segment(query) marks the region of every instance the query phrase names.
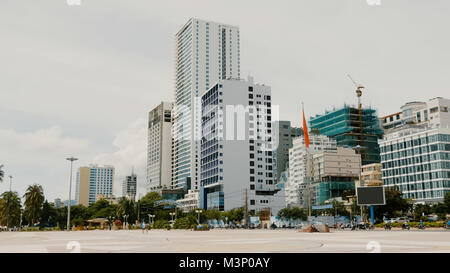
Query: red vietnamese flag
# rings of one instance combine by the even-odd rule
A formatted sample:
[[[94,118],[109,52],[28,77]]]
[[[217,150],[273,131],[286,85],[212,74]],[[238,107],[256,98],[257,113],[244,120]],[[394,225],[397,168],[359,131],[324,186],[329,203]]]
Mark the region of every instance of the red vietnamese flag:
[[[303,128],[305,144],[306,148],[309,148],[309,142],[310,144],[309,138],[307,125],[304,112],[304,109],[302,109],[303,113]]]

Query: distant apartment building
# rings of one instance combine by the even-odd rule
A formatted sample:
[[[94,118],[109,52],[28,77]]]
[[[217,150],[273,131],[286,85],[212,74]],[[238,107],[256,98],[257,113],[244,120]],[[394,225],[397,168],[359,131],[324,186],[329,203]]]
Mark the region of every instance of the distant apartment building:
[[[54,204],[55,208],[60,208],[64,206],[64,204],[62,203],[60,198],[56,198],[54,201]]]
[[[240,80],[221,80],[202,95],[202,120],[201,163],[201,187],[200,191],[201,207],[207,209],[218,209],[222,211],[244,206],[244,195],[247,190],[248,204],[249,210],[255,212],[268,207],[273,201],[273,196],[276,191],[276,180],[273,174],[273,159],[271,87],[254,83],[251,77],[248,81]]]
[[[104,200],[108,202],[112,205],[114,205],[119,204],[120,198],[115,197],[117,196],[112,195],[98,194],[96,197],[96,201],[100,200]]]
[[[381,151],[382,177],[384,187],[395,187],[402,192],[404,198],[410,198],[420,203],[432,203],[441,202],[446,193],[450,192],[450,129],[447,124],[443,124],[444,116],[435,116],[434,121],[441,119],[439,128],[434,128],[426,124],[406,124],[398,128],[391,129],[379,142]],[[444,111],[443,114],[448,113]]]
[[[163,102],[150,112],[149,111],[148,122],[148,138],[147,161],[147,192],[154,191],[164,188],[171,189],[172,155],[172,120],[171,113],[173,106],[173,104],[169,102]]]
[[[447,128],[450,123],[450,100],[441,97],[437,97],[426,102],[416,101],[407,103],[401,107],[401,111],[396,113],[385,116],[380,118],[380,123],[385,131],[386,130],[398,127],[407,124],[425,125],[431,128],[438,128],[442,125]]]
[[[363,182],[363,186],[381,186],[383,185],[382,180],[382,167],[381,163],[372,163],[374,164],[363,165],[361,168],[361,179]],[[358,178],[355,182],[355,187],[360,187],[361,185]]]
[[[328,150],[324,150],[317,153],[313,154],[312,165],[313,182],[311,188],[312,193],[311,204],[314,205],[318,205],[330,199],[341,197],[341,194],[345,191],[355,189],[355,181],[358,177],[360,172],[360,155],[350,148],[338,147],[336,149]]]
[[[362,146],[361,155],[363,165],[374,163],[380,163],[380,152],[378,143],[378,139],[382,137],[383,133],[375,110],[371,108],[363,108],[361,111],[361,116],[360,118],[358,109],[344,104],[344,107],[330,111],[328,111],[324,114],[310,118],[310,124],[311,130],[316,129],[320,131],[320,134],[328,136],[336,140],[338,146],[349,147],[354,147],[358,145]]]
[[[137,184],[137,175],[132,172],[132,174],[128,176],[125,177],[122,184],[122,193],[123,197],[126,197],[130,199],[131,200],[135,200],[136,196]]]
[[[74,206],[80,204],[76,201],[78,200],[71,200],[70,204],[72,205],[70,206]],[[62,205],[63,207],[67,207],[69,203],[68,200],[64,200],[63,202],[62,200]]]
[[[284,186],[286,194],[286,199],[285,201],[287,206],[296,206],[304,208],[308,207],[308,195],[309,197],[308,185],[311,181],[311,163],[312,155],[319,153],[322,151],[336,150],[337,148],[336,140],[323,135],[313,134],[309,134],[310,144],[308,150],[306,149],[305,144],[304,136],[301,136],[293,140],[293,147],[289,151],[289,173],[287,181]]]
[[[294,138],[301,136],[303,132],[301,128],[291,127],[291,121],[273,121],[273,127],[274,153],[274,164],[277,168],[274,168],[274,174],[276,178],[276,181],[279,181],[282,173],[283,172],[288,169],[289,163],[289,149],[292,148],[292,142]]]
[[[183,199],[181,199],[177,200],[177,204],[178,202],[180,208],[186,213],[192,210],[197,209],[199,208],[200,204],[200,192],[195,190],[189,190],[187,194],[185,194]]]
[[[240,35],[238,27],[214,22],[201,20],[192,18],[179,30],[175,37],[176,48],[175,67],[175,94],[173,114],[173,141],[172,184],[173,188],[183,188],[186,192],[190,189],[199,191],[200,176],[201,107],[200,98],[203,93],[208,90],[219,80],[240,78]]]
[[[77,172],[76,179],[76,203],[88,206],[97,201],[97,196],[100,195],[111,196],[113,193],[114,171],[114,167],[106,165],[104,166],[90,165],[86,167],[80,167]]]

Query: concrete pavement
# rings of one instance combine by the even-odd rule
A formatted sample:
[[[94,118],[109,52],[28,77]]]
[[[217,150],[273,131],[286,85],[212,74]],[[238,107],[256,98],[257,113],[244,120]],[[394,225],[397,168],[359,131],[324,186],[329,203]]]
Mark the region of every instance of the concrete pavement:
[[[21,253],[26,252],[51,253],[80,252],[84,253],[107,252],[165,252],[224,252],[228,253],[239,252],[307,252],[311,253],[326,252],[330,253],[351,252],[361,253],[372,252],[443,252],[450,253],[450,231],[440,230],[383,231],[379,230],[371,231],[333,231],[329,233],[304,233],[297,230],[216,230],[206,231],[195,231],[173,230],[168,231],[152,230],[143,234],[141,230],[93,231],[69,231],[15,232],[0,232],[0,253]]]

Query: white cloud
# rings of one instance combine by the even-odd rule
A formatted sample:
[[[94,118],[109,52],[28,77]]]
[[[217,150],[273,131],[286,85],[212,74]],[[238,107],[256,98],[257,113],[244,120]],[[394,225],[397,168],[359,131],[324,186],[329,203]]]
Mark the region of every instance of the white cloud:
[[[115,174],[114,193],[118,196],[122,196],[122,181],[125,176],[130,174],[133,167],[138,177],[138,194],[143,191],[145,186],[147,149],[147,126],[146,121],[143,117],[134,121],[129,127],[118,133],[112,144],[116,147],[116,151],[109,153],[103,153],[94,157],[93,163],[103,165],[113,165],[115,168]]]
[[[68,154],[75,152],[73,151],[87,150],[90,142],[86,139],[75,138],[64,136],[61,128],[54,125],[53,127],[40,129],[38,131],[21,133],[11,129],[0,129],[0,138],[5,150],[14,153],[18,150],[22,151],[24,153],[38,153],[46,157],[63,153]]]
[[[51,201],[55,198],[59,197],[65,199],[67,198],[69,176],[70,175],[68,162],[64,159],[72,155],[88,155],[96,152],[92,146],[88,139],[65,136],[62,129],[56,125],[52,127],[45,128],[34,131],[25,132],[21,132],[11,129],[0,129],[0,163],[5,165],[4,169],[7,176],[12,175],[13,179],[12,190],[17,192],[22,196],[28,186],[35,183],[43,185],[45,196]],[[9,183],[3,183],[0,187],[0,192],[9,189]]]

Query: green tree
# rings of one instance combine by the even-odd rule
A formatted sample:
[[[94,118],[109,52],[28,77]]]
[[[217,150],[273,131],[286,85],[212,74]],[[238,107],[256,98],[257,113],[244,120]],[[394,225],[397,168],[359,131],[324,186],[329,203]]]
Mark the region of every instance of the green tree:
[[[168,220],[156,220],[153,226],[154,229],[170,229],[170,224]]]
[[[0,197],[0,226],[6,226],[7,222],[8,208],[8,199],[10,203],[10,219],[9,217],[10,223],[10,227],[13,226],[19,226],[20,224],[21,210],[21,202],[19,197],[17,193],[15,192],[4,192]]]
[[[395,188],[386,188],[385,193],[386,205],[374,206],[374,211],[375,217],[379,220],[383,219],[383,215],[388,218],[396,217],[398,215],[403,215],[407,213],[412,207],[412,202],[408,199],[404,199],[401,192]]]
[[[127,215],[127,222],[129,223],[133,223],[137,220],[137,216],[135,206],[136,208],[136,204],[134,201],[124,197],[122,198],[121,198],[117,207],[117,214],[119,214],[119,217],[124,223],[125,219],[124,215]]]
[[[432,207],[433,212],[437,214],[440,221],[441,220],[445,220],[446,218],[447,211],[447,207],[445,203],[436,203],[438,204],[434,204]]]
[[[56,208],[55,211],[55,217],[56,217],[55,221],[58,227],[59,227],[62,229],[66,229],[67,221],[67,209],[66,207],[62,207],[60,208]],[[74,206],[71,206],[71,216],[73,215],[72,212],[72,210]]]
[[[285,208],[280,210],[277,215],[280,219],[291,220],[289,219],[296,220],[298,219],[305,220],[307,219],[307,214],[305,210],[301,208],[295,206],[293,207]]]
[[[71,206],[70,214],[71,218],[71,225],[75,225],[76,226],[81,222],[91,219],[89,209],[83,205],[81,204],[79,205]],[[63,223],[62,223],[65,228],[67,224],[67,208],[63,208],[66,210],[60,210],[59,213],[59,217],[61,217],[65,214],[65,220],[61,219]],[[75,222],[73,221],[76,220]]]
[[[207,210],[203,211],[203,215],[204,214],[206,220],[210,220],[214,219],[221,220],[222,218],[222,216],[219,210],[215,209],[213,210]]]
[[[447,192],[444,197],[444,203],[447,209],[447,213],[450,213],[450,192]]]
[[[102,217],[97,216],[99,213],[99,211],[106,209],[110,207],[110,202],[104,199],[100,199],[93,203],[88,207],[86,211],[87,215],[87,218],[91,219],[92,218],[104,218]]]
[[[88,215],[89,215],[88,219],[100,218],[107,218],[111,216],[115,219],[117,219],[121,216],[118,212],[118,206],[113,204],[110,204],[107,200],[101,199],[91,205],[87,210]],[[79,217],[85,220],[89,220],[85,218]]]
[[[142,198],[138,201],[137,208],[137,215],[138,221],[141,221],[145,219],[148,219],[148,214],[150,214],[155,215],[157,219],[161,219],[160,216],[164,219],[169,219],[169,214],[164,212],[162,213],[160,212],[165,210],[163,206],[157,206],[156,207],[155,202],[162,200],[162,196],[160,195],[156,192],[149,192]]]
[[[35,184],[28,187],[24,196],[25,198],[25,210],[24,214],[27,216],[28,222],[31,226],[35,224],[35,220],[38,220],[41,212],[44,201],[45,200],[42,186],[37,184]]]
[[[428,204],[415,204],[413,208],[413,218],[418,221],[420,220],[422,216],[426,216],[432,212],[432,207]]]
[[[56,210],[54,206],[46,200],[45,201],[43,204],[41,213],[40,217],[41,219],[41,227],[46,226],[54,226],[56,222],[57,219]]]
[[[146,202],[153,203],[157,201],[162,200],[162,196],[156,192],[148,192],[144,197],[139,200],[142,202]]]
[[[232,209],[228,211],[223,213],[224,218],[225,217],[228,217],[228,221],[233,222],[241,222],[244,217],[244,209],[245,208],[242,207],[238,208]]]
[[[191,215],[189,215],[181,218],[177,218],[177,220],[175,220],[175,222],[173,226],[174,229],[190,229],[196,226],[197,224],[197,219]]]

